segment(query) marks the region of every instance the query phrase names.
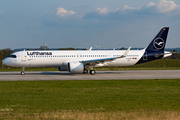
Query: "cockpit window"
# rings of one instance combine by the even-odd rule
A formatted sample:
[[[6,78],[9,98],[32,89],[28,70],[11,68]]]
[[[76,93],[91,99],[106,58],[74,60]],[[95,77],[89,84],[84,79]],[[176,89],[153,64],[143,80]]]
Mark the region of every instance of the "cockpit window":
[[[15,55],[10,55],[9,57],[14,58],[18,57]]]

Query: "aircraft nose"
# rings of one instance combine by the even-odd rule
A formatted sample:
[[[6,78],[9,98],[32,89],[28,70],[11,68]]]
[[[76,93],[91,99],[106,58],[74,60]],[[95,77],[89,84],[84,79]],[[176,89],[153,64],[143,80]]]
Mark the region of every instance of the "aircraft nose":
[[[7,65],[8,61],[6,57],[2,62],[4,65]]]

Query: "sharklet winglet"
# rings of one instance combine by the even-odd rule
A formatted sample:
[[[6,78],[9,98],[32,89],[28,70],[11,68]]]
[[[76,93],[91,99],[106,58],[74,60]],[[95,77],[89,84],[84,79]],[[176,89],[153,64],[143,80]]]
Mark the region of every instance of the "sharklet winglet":
[[[131,48],[130,46],[125,53],[120,57],[116,57],[118,58],[122,58],[126,57],[129,52]]]

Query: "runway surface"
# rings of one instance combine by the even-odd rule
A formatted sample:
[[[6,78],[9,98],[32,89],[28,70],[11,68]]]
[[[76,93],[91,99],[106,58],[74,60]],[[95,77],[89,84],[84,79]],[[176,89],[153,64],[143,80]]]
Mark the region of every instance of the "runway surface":
[[[137,79],[180,79],[180,70],[127,70],[123,71],[96,71],[96,73],[95,75],[85,74],[80,74],[82,73],[76,74],[71,74],[65,71],[66,72],[56,71],[26,71],[25,75],[20,75],[20,71],[18,72],[0,72],[0,81],[27,81],[46,80],[114,80]]]

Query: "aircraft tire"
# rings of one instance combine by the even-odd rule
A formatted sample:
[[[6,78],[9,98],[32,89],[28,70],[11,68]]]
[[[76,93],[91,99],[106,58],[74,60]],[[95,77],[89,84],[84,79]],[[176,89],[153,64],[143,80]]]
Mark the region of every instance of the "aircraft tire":
[[[22,75],[24,75],[26,73],[22,71],[21,74]]]
[[[90,70],[90,74],[93,75],[97,74],[96,73],[96,71],[94,70]]]

